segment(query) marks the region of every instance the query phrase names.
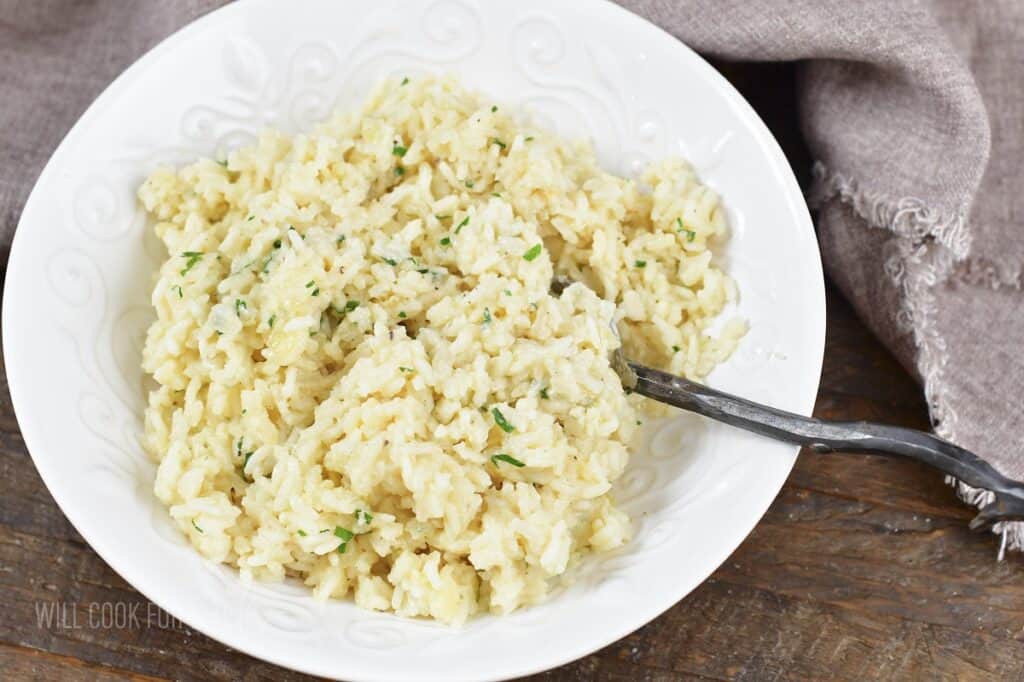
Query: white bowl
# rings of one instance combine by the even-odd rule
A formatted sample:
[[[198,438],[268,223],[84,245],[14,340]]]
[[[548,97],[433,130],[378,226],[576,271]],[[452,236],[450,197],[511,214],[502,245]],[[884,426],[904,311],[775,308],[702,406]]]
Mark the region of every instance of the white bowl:
[[[807,415],[816,395],[824,342],[824,294],[820,261],[807,209],[784,156],[760,119],[724,79],[692,51],[656,27],[610,3],[594,1],[383,0],[371,2],[243,0],[201,18],[162,43],[119,77],[85,113],[48,162],[25,208],[11,252],[3,310],[3,339],[10,389],[24,439],[49,490],[77,530],[119,574],[164,610],[231,647],[298,671],[351,680],[484,680],[524,675],[570,661],[622,637],[670,607],[707,577],[748,534],[781,487],[795,459],[797,449],[686,416],[651,429],[619,486],[618,497],[635,520],[637,535],[624,551],[584,562],[574,583],[545,604],[504,618],[482,617],[459,629],[360,610],[348,601],[317,602],[298,584],[244,586],[231,569],[204,560],[186,544],[151,491],[154,468],[138,446],[144,397],[140,360],[141,339],[151,317],[148,298],[159,250],[133,194],[144,176],[159,162],[181,163],[247,142],[263,126],[302,131],[337,106],[353,106],[382,75],[448,71],[503,103],[530,108],[539,121],[567,135],[591,137],[606,168],[628,175],[649,159],[681,155],[693,162],[704,180],[722,194],[734,232],[724,260],[738,283],[751,331],[734,357],[712,375],[711,385]]]

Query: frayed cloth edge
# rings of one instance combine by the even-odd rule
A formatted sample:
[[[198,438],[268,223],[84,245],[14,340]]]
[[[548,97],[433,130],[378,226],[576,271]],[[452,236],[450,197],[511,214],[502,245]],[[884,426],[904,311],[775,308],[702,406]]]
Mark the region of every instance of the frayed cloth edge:
[[[828,170],[822,162],[817,161],[812,168],[813,185],[807,199],[812,208],[817,208],[826,201],[836,197],[849,206],[863,219],[874,227],[887,229],[914,242],[920,242],[929,237],[948,249],[956,261],[966,259],[970,245],[970,236],[964,215],[939,211],[927,205],[923,200],[913,197],[894,198],[864,189],[858,182],[841,173]]]
[[[864,190],[853,180],[837,172],[830,172],[819,160],[813,167],[814,183],[807,199],[811,208],[820,208],[825,202],[836,200],[847,206],[872,228],[887,230],[901,237],[899,247],[884,265],[885,272],[902,293],[901,308],[897,314],[911,331],[918,354],[916,360],[935,434],[954,441],[958,414],[948,404],[943,379],[947,358],[945,341],[933,324],[936,303],[933,287],[953,275],[969,283],[973,277],[994,287],[1020,285],[1021,269],[1008,264],[987,266],[983,261],[972,262],[968,257],[971,239],[963,216],[945,215],[925,205],[921,200],[909,197],[897,199]],[[997,558],[1001,561],[1006,550],[1024,551],[1024,522],[999,522],[992,527],[992,532],[1002,536]],[[967,504],[979,508],[991,502],[994,493],[971,487],[947,475],[945,481],[955,487],[958,497]]]
[[[814,183],[808,195],[808,204],[815,209],[830,199],[837,198],[873,227],[888,230],[920,246],[930,237],[948,251],[933,254],[936,266],[930,274],[937,281],[948,279],[954,282],[996,290],[1004,288],[1024,290],[1024,262],[1007,258],[974,257],[970,255],[971,237],[965,218],[958,215],[944,214],[929,207],[921,200],[913,197],[895,198],[863,189],[858,182],[838,172],[829,172],[822,162],[815,162],[812,171]]]
[[[1010,523],[1005,521],[994,524],[991,529],[992,533],[1002,535],[999,552],[998,560],[1002,561],[1006,550],[1015,551],[1024,551],[1024,522],[1015,521]],[[946,483],[954,487],[957,495],[960,499],[969,505],[980,509],[993,501],[995,495],[990,491],[972,487],[948,475],[945,478]]]
[[[974,258],[970,257],[964,261],[957,264],[951,276],[952,281],[969,285],[988,288],[993,290],[1006,289],[1021,290],[1024,286],[1024,263],[1016,260],[1006,259]]]

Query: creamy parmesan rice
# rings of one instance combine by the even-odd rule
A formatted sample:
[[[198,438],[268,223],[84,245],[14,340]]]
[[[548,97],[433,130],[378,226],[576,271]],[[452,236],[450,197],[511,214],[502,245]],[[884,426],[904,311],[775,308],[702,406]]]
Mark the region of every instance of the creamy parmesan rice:
[[[358,113],[340,113],[308,134],[293,136],[271,131],[220,163],[209,159],[152,173],[138,192],[168,252],[151,297],[157,316],[145,341],[143,368],[156,380],[145,415],[145,446],[159,464],[154,491],[193,545],[207,558],[237,567],[244,579],[300,578],[321,598],[352,597],[361,607],[458,623],[481,611],[502,614],[542,600],[554,580],[590,552],[605,552],[629,542],[630,524],[609,491],[626,466],[643,399],[626,396],[607,356],[620,343],[611,325],[616,322],[629,358],[699,380],[730,353],[746,329],[734,320],[712,337],[707,326],[737,294],[731,280],[713,265],[709,244],[725,236],[725,218],[717,197],[681,159],[656,163],[638,183],[602,172],[587,144],[568,142],[527,124],[448,77],[383,82]],[[557,297],[548,292],[555,272],[579,281]]]

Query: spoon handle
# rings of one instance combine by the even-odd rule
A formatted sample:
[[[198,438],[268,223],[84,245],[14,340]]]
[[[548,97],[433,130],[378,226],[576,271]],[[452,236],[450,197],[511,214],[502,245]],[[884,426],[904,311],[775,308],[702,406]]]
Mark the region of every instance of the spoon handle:
[[[775,439],[800,445],[819,453],[843,452],[861,454],[872,454],[906,458],[925,463],[973,487],[989,490],[996,494],[995,504],[985,508],[972,527],[1010,518],[1024,518],[1024,485],[1007,478],[986,462],[966,449],[923,431],[868,422],[829,422],[799,415],[755,403],[670,374],[628,362],[629,368],[636,377],[635,393],[699,414],[720,422]]]

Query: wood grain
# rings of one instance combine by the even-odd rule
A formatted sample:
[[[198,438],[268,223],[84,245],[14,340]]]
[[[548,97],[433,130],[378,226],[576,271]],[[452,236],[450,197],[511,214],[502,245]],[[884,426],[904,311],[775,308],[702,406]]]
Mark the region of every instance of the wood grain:
[[[142,675],[127,673],[122,670],[114,670],[101,665],[89,665],[76,658],[61,656],[33,649],[0,644],[0,672],[4,672],[4,679],[43,682],[53,680],[61,680],[65,682],[111,682],[115,680],[131,679],[141,682],[160,679]]]

